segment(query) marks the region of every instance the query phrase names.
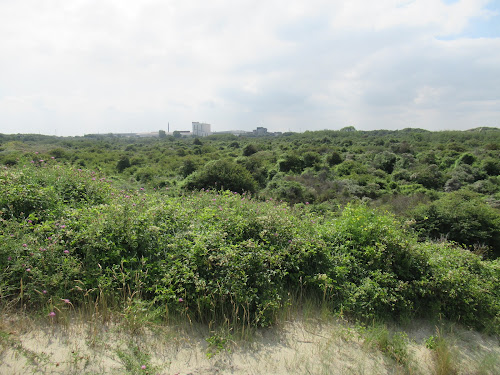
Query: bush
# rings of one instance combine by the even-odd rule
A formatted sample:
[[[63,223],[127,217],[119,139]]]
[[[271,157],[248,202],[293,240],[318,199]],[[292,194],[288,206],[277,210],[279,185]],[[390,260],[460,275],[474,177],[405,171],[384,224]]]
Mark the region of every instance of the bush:
[[[68,167],[44,165],[6,168],[1,175],[2,181],[15,182],[21,174],[24,179],[16,187],[26,184],[38,187],[53,186],[53,198],[42,216],[31,222],[7,215],[2,218],[0,229],[0,302],[25,308],[48,308],[69,303],[76,307],[105,296],[117,306],[130,304],[131,299],[140,298],[149,306],[155,304],[162,309],[210,324],[227,323],[260,326],[272,324],[281,308],[295,295],[300,303],[309,298],[320,298],[333,310],[364,319],[390,319],[416,316],[437,315],[472,326],[491,329],[498,333],[500,324],[500,262],[484,261],[478,256],[449,244],[421,243],[392,215],[360,205],[347,205],[340,213],[314,212],[309,205],[300,204],[292,207],[272,201],[260,202],[250,197],[229,192],[192,192],[176,198],[157,191],[117,191],[88,171],[75,171]],[[76,185],[79,191],[66,202],[61,199],[62,187]],[[227,166],[213,163],[207,167],[223,171]],[[0,185],[5,193],[11,185]]]
[[[184,187],[189,190],[198,190],[203,188],[207,189],[224,190],[229,190],[240,193],[247,192],[255,192],[257,188],[257,184],[251,175],[249,171],[240,165],[228,160],[216,160],[208,163],[202,168],[189,176],[186,180]]]
[[[413,216],[415,220],[413,227],[422,239],[430,238],[437,239],[444,237],[450,240],[464,245],[471,249],[476,245],[485,244],[492,250],[492,256],[496,258],[500,255],[500,215],[499,211],[491,207],[483,201],[479,194],[474,193],[467,191],[456,191],[445,195],[436,201],[428,205],[421,206],[414,210]]]
[[[310,203],[314,200],[314,196],[312,192],[308,190],[305,186],[300,183],[296,181],[283,180],[275,179],[269,183],[267,189],[269,194],[274,198],[278,200],[282,200],[287,202],[291,204],[302,203]]]
[[[286,154],[282,159],[278,161],[278,167],[280,172],[288,172],[299,173],[303,170],[304,166],[304,162],[303,161],[298,155],[294,154]]]

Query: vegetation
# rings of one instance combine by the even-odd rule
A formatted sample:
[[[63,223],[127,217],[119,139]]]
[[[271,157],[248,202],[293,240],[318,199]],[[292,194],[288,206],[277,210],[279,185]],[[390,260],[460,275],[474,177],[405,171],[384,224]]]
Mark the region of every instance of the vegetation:
[[[500,333],[500,223],[499,129],[479,129],[467,132],[429,132],[418,130],[363,132],[350,129],[261,137],[210,136],[201,140],[166,136],[148,139],[101,137],[61,138],[30,135],[0,135],[0,307],[5,311],[18,308],[37,313],[47,320],[64,322],[69,312],[84,309],[119,311],[132,330],[140,330],[145,320],[200,322],[209,327],[239,327],[243,329],[274,325],[290,306],[318,303],[331,314],[364,322],[393,321],[406,322],[415,318],[444,319],[491,333]],[[373,328],[367,339],[369,346],[381,351],[409,372],[408,337]],[[129,349],[117,349],[117,355],[129,373],[136,371],[139,363],[152,364],[139,346],[129,345]],[[439,337],[428,341],[442,372],[452,368],[448,344]],[[225,351],[229,338],[214,331],[207,340],[212,355]]]
[[[448,243],[418,242],[416,235],[393,215],[358,203],[349,204],[338,212],[317,213],[312,205],[291,206],[271,200],[260,201],[247,194],[227,191],[205,190],[184,193],[181,197],[169,195],[167,190],[160,191],[144,188],[133,191],[117,190],[108,180],[97,173],[75,169],[50,160],[5,167],[0,178],[0,202],[2,223],[0,249],[0,265],[2,272],[0,296],[4,304],[18,304],[54,313],[65,305],[78,306],[106,295],[108,300],[119,306],[131,298],[152,302],[154,306],[165,308],[172,314],[211,324],[226,321],[241,325],[264,326],[274,323],[280,310],[294,298],[317,296],[328,303],[331,310],[365,319],[411,318],[416,316],[439,315],[474,327],[498,331],[500,314],[500,262],[482,260],[479,256]]]

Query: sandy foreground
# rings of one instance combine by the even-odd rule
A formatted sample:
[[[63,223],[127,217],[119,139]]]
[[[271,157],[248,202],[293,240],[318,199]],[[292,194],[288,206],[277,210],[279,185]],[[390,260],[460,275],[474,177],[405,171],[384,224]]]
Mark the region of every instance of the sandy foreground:
[[[109,324],[75,321],[60,323],[3,317],[1,326],[0,355],[0,374],[12,375],[37,374],[397,374],[401,373],[422,374],[435,374],[443,361],[438,359],[436,351],[428,348],[429,337],[437,335],[436,326],[428,323],[418,322],[404,329],[405,349],[406,356],[398,362],[397,350],[387,349],[380,335],[393,330],[385,328],[376,332],[335,320],[324,321],[314,320],[301,320],[284,322],[281,326],[236,335],[227,330],[210,331],[207,327],[154,326],[150,325],[140,329],[121,324]],[[452,326],[440,330],[448,345],[447,360],[448,369],[458,374],[500,374],[500,351],[499,338]]]

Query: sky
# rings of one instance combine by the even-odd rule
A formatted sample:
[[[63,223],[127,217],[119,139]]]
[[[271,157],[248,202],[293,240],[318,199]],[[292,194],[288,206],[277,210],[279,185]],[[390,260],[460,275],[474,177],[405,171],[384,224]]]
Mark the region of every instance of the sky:
[[[500,1],[474,0],[376,0],[262,0],[0,0],[0,134],[30,133],[70,136],[98,133],[149,132],[161,130],[191,130],[192,121],[211,123],[212,131],[251,130],[262,125],[272,131],[336,130],[349,125],[361,130],[417,128],[432,130],[464,130],[482,126],[500,127]]]

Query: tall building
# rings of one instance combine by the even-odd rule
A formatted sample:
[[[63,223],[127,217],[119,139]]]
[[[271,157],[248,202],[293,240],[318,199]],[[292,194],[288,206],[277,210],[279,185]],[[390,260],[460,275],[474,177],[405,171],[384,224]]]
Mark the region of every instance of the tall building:
[[[256,135],[260,136],[261,135],[266,135],[268,134],[267,129],[268,128],[261,127],[257,127],[256,130],[253,130],[253,134]]]
[[[204,137],[210,135],[211,135],[211,125],[206,123],[194,122],[192,122],[192,135],[195,136]]]

